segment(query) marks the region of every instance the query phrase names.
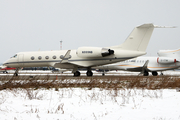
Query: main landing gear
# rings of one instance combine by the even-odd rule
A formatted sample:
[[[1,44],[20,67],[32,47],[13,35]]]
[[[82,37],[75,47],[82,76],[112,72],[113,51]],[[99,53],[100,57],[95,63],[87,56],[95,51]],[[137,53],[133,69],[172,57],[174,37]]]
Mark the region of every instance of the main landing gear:
[[[8,74],[8,72],[6,71],[4,71],[2,72]]]
[[[149,75],[148,71],[144,71],[143,76],[148,76]]]
[[[91,70],[87,70],[86,75],[89,76],[93,76],[93,72]],[[79,71],[75,71],[77,72],[74,72],[74,77],[79,77],[81,73]]]
[[[159,75],[158,74],[156,71],[152,71],[152,75],[155,76]]]
[[[155,76],[159,75],[158,74],[157,71],[152,71],[152,75]],[[148,76],[149,75],[148,71],[144,71],[143,76]]]
[[[76,77],[80,76],[80,72],[78,71],[77,70],[74,74],[75,78]]]
[[[87,76],[93,76],[93,72],[90,70],[89,69],[86,73]]]

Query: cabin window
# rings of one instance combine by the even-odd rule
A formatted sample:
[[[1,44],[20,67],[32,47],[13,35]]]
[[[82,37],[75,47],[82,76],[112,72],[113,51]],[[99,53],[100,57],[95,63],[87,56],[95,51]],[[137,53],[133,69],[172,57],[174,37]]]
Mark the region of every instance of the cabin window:
[[[45,59],[49,59],[49,56],[46,56]]]
[[[36,58],[33,56],[32,55],[31,60],[34,60]]]
[[[55,55],[51,58],[56,59],[56,56]]]
[[[59,57],[62,59],[65,57],[62,55]]]
[[[37,58],[40,60],[43,58],[40,56]]]
[[[63,59],[65,57],[62,55],[61,54],[60,59]],[[70,54],[68,59],[70,59],[72,56]]]

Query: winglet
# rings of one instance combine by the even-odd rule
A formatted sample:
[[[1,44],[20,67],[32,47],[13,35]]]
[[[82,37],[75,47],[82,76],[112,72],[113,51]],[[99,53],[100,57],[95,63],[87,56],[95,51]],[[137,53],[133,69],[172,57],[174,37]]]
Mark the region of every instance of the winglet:
[[[68,58],[69,60],[71,50],[68,50],[65,55],[62,59],[60,63],[64,63],[68,62]]]

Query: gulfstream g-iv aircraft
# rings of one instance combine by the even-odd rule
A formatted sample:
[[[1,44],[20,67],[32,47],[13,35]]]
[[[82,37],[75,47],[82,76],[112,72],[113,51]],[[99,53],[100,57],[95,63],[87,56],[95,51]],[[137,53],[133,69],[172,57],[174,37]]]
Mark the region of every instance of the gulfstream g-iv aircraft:
[[[44,66],[48,67],[52,67],[66,69],[73,69],[72,72],[73,74],[74,72],[74,76],[80,76],[80,71],[79,73],[78,68],[87,68],[87,76],[92,76],[93,74],[90,68],[99,65],[103,65],[122,61],[146,54],[146,49],[148,44],[154,28],[161,28],[161,26],[156,26],[152,24],[144,24],[135,28],[134,29],[125,41],[125,42],[120,45],[108,47],[79,47],[78,49],[74,50],[66,50],[50,51],[46,51],[24,52],[20,52],[16,54],[4,63],[5,66],[17,68],[16,72],[14,73],[17,77],[19,68],[24,67],[44,67]]]
[[[153,76],[157,76],[158,75],[157,71],[162,71],[160,72],[167,70],[171,70],[176,69],[180,67],[180,49],[176,49],[178,50],[160,50],[158,53],[159,56],[157,57],[139,57],[121,62],[114,64],[106,65],[97,67],[95,67],[99,69],[110,70],[122,70],[136,72],[141,72],[144,76],[148,76],[151,71]],[[103,74],[104,76],[104,73]]]

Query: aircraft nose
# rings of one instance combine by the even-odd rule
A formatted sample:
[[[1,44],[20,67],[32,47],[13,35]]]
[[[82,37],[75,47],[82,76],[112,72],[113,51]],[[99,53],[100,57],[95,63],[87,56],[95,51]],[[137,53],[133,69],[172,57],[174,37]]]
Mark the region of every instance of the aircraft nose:
[[[6,66],[7,63],[5,63],[7,62],[3,63],[3,66]]]
[[[8,61],[10,60],[8,60],[4,62],[3,65],[3,66],[7,66],[8,65]]]

